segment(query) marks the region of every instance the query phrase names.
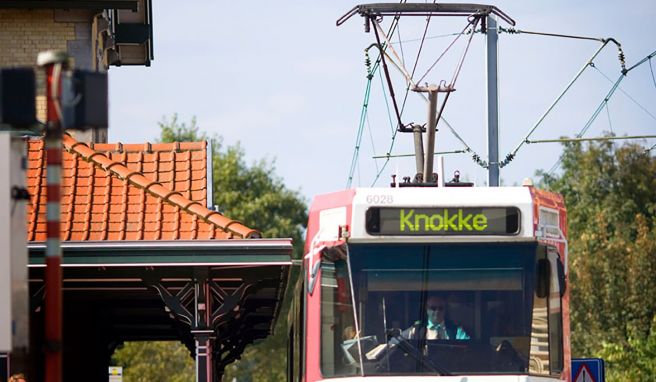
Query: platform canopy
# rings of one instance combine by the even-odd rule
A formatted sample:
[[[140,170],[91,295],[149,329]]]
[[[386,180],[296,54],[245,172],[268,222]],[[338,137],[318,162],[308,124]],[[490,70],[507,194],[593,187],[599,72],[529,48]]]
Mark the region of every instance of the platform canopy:
[[[99,242],[64,243],[63,284],[65,307],[65,337],[68,342],[87,343],[80,348],[88,349],[93,347],[86,342],[93,338],[111,349],[126,341],[170,340],[183,342],[191,352],[196,352],[193,331],[197,329],[198,309],[199,288],[206,288],[205,305],[208,320],[206,329],[212,330],[216,343],[214,362],[220,371],[241,354],[245,346],[271,334],[276,317],[279,311],[290,265],[291,243],[286,240],[253,239],[247,240],[200,241]],[[43,289],[45,244],[30,244],[30,289],[33,295],[32,303],[34,311],[40,311]]]
[[[205,143],[113,144],[84,144],[66,135],[62,170],[61,231],[63,256],[64,330],[64,380],[75,380],[69,370],[90,380],[106,378],[109,359],[115,348],[127,341],[173,340],[183,342],[197,359],[210,366],[202,379],[209,381],[221,374],[226,365],[240,356],[245,346],[271,334],[280,309],[291,263],[292,239],[264,239],[259,232],[208,207],[209,199],[207,169],[212,168]],[[43,315],[45,259],[45,220],[46,188],[45,152],[41,141],[28,141],[28,189],[32,198],[28,209],[29,271],[32,312],[32,342],[38,349],[43,347],[42,321],[48,318]]]

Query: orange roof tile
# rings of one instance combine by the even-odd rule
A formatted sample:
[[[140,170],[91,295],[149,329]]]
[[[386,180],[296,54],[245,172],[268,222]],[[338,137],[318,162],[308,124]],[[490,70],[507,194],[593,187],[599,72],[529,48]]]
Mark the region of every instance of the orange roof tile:
[[[84,144],[65,134],[63,142],[64,149],[62,165],[61,236],[62,241],[119,240],[179,240],[245,238],[260,237],[259,233],[206,207],[207,179],[206,142],[139,144]],[[46,169],[44,143],[40,140],[28,140],[27,187],[32,199],[28,209],[28,241],[46,241]]]

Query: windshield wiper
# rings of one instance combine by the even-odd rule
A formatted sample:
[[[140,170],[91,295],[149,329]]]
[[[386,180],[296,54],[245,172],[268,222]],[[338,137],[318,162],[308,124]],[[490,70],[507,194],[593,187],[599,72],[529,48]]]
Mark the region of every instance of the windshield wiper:
[[[426,355],[419,349],[411,343],[402,337],[399,346],[405,353],[410,355],[422,364],[422,366],[427,366],[440,375],[447,376],[452,374],[442,367],[441,367],[436,364]]]
[[[426,355],[419,349],[400,335],[396,335],[392,338],[397,341],[396,347],[397,346],[407,354],[416,359],[423,367],[428,366],[432,371],[437,373],[442,376],[448,376],[452,375],[448,370],[438,365],[431,359]],[[386,357],[390,356],[389,352]]]

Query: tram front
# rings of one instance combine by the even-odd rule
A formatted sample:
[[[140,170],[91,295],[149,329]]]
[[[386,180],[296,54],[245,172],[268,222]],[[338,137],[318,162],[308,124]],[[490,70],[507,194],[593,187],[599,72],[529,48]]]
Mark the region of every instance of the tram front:
[[[344,219],[350,224],[338,224],[340,231],[338,240],[324,243],[314,258],[308,255],[307,364],[307,380],[364,377],[408,377],[435,380],[468,377],[467,381],[492,380],[498,381],[565,380],[569,352],[565,350],[563,316],[563,298],[565,290],[565,270],[558,247],[536,237],[535,204],[528,188],[487,189],[391,189],[373,199],[381,190],[355,190],[350,208],[344,211]],[[321,231],[342,219],[338,207],[323,209],[324,225],[315,232],[314,246],[320,243]],[[311,356],[314,347],[319,357]]]

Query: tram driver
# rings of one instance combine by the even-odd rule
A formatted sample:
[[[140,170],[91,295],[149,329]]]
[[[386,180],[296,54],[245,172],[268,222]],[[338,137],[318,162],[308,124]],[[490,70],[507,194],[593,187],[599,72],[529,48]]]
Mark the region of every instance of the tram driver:
[[[406,339],[449,340],[468,340],[470,337],[463,328],[449,319],[447,309],[447,303],[446,298],[442,295],[431,295],[426,302],[426,317],[425,321],[418,321],[411,327],[402,331],[401,336]]]

